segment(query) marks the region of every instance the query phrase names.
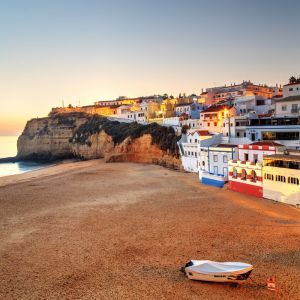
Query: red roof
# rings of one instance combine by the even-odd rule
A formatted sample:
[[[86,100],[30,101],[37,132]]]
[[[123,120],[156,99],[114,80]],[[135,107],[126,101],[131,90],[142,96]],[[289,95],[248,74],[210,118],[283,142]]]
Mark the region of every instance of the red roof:
[[[270,113],[265,113],[267,114],[260,114],[259,113],[258,118],[263,118],[270,117],[274,114]]]
[[[212,106],[200,112],[202,113],[200,114],[205,113],[212,112],[216,112],[221,111],[225,109],[231,109],[231,106],[225,105],[220,105],[218,106]]]
[[[250,145],[265,146],[279,146],[283,147],[283,145],[272,141],[258,141],[260,142],[255,142],[250,144]]]
[[[211,134],[206,130],[197,130],[195,131],[190,133],[190,135],[195,135],[193,134],[197,132],[199,136],[209,136],[213,134]]]
[[[285,86],[298,85],[300,84],[300,82],[295,82],[297,83],[290,83],[283,85]]]

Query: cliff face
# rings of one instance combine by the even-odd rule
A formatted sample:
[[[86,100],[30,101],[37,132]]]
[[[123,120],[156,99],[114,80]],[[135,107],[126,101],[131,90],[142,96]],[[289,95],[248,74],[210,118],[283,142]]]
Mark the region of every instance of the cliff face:
[[[178,139],[172,129],[163,127],[156,124],[144,125],[133,123],[121,123],[114,121],[110,121],[105,118],[81,113],[72,113],[68,114],[60,114],[40,119],[34,119],[28,122],[22,134],[18,140],[18,153],[17,158],[20,160],[42,160],[46,161],[58,159],[71,158],[90,159],[103,158],[108,162],[124,162],[128,161],[132,162],[151,163],[157,164],[173,168],[181,168],[181,164],[178,151],[177,144]]]
[[[180,169],[181,165],[180,159],[174,156],[170,155],[166,152],[162,150],[156,145],[152,143],[152,138],[150,134],[144,134],[142,137],[135,139],[129,137],[123,142],[115,147],[112,152],[107,153],[105,157],[107,162],[116,162],[125,161],[156,164],[176,169]]]
[[[18,139],[17,147],[18,149],[17,159],[22,160],[35,160],[46,161],[67,158],[73,157],[71,145],[69,141],[73,136],[76,129],[86,121],[85,116],[78,114],[70,114],[63,117],[56,116],[38,119],[33,119],[27,122],[26,126],[22,134]]]
[[[99,133],[96,133],[89,136],[88,137],[85,143],[82,143],[72,142],[71,145],[72,152],[74,156],[85,160],[100,158],[105,158],[108,154],[112,152],[114,148],[114,143],[111,136],[107,135],[102,129]]]

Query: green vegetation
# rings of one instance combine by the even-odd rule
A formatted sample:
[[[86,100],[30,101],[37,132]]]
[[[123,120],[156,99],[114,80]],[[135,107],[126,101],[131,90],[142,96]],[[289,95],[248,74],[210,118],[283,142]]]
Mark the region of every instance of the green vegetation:
[[[296,76],[291,76],[289,79],[289,83],[292,84],[300,83],[300,77],[298,78],[294,77]]]

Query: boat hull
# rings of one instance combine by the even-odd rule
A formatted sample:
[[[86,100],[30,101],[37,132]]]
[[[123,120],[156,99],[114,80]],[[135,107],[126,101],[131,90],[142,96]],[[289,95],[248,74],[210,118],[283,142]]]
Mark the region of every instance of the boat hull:
[[[205,274],[199,273],[192,271],[186,270],[186,275],[189,279],[194,280],[212,282],[232,282],[234,283],[244,281],[249,277],[252,271],[252,270],[249,271],[244,273],[238,274]]]
[[[206,260],[191,260],[181,269],[189,279],[194,280],[216,282],[231,282],[235,283],[245,281],[249,276],[253,270],[253,266],[249,264],[240,262],[217,262]]]

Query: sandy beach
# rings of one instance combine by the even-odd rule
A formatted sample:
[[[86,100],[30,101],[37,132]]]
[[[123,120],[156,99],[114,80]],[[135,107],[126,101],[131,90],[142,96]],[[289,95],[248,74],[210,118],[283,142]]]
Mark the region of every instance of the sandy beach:
[[[0,299],[274,299],[276,294],[265,287],[267,278],[275,276],[278,289],[277,299],[300,299],[299,279],[300,269],[300,211],[292,207],[262,199],[258,199],[229,191],[201,185],[196,175],[173,171],[158,166],[128,163],[104,163],[101,159],[83,162],[70,162],[23,174],[0,178]],[[250,280],[237,288],[224,284],[216,284],[188,281],[178,269],[190,258],[223,261],[240,261],[252,263],[255,267]]]

